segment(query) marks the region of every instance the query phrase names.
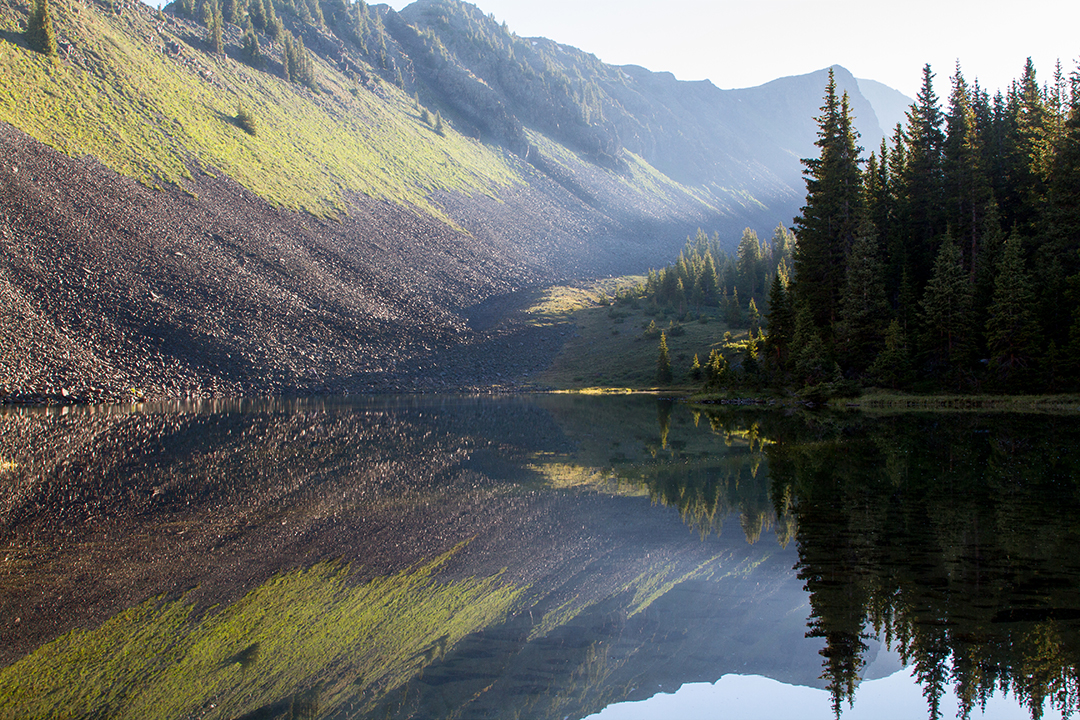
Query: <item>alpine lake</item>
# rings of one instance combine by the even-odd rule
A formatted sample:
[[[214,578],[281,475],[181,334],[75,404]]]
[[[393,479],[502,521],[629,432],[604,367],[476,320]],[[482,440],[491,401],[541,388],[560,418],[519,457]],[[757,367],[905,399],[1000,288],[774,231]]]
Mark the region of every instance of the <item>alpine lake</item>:
[[[880,414],[718,406],[703,410],[663,397],[548,394],[252,401],[0,410],[0,718],[605,718],[1056,718],[1080,708],[1080,415],[953,412]]]

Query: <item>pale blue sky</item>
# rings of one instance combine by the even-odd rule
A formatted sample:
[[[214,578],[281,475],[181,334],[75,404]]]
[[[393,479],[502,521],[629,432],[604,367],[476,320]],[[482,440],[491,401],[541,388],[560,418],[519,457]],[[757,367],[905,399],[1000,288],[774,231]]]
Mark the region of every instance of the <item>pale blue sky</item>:
[[[1076,68],[1080,50],[1080,3],[1075,0],[982,1],[912,0],[902,3],[883,3],[870,0],[743,0],[734,3],[709,0],[480,0],[474,3],[522,36],[542,36],[583,49],[612,64],[637,64],[656,71],[671,71],[681,80],[709,79],[720,88],[754,86],[782,76],[802,74],[839,63],[859,77],[875,79],[914,97],[920,84],[922,66],[928,61],[938,76],[935,87],[939,96],[948,97],[948,79],[958,58],[969,82],[976,77],[993,92],[1020,76],[1027,56],[1033,57],[1041,81],[1051,79],[1055,62],[1059,57],[1067,74]],[[398,9],[410,3],[406,0],[394,0],[389,4]]]

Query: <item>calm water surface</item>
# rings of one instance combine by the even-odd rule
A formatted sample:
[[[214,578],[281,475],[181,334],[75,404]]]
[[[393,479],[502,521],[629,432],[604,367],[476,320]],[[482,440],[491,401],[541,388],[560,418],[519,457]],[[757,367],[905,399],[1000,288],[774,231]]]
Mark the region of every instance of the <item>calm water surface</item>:
[[[0,412],[0,718],[713,718],[1061,717],[1080,705],[1080,418],[1062,416],[794,414],[760,410],[699,413],[672,401],[647,397],[520,396],[507,398],[441,397],[217,403]]]

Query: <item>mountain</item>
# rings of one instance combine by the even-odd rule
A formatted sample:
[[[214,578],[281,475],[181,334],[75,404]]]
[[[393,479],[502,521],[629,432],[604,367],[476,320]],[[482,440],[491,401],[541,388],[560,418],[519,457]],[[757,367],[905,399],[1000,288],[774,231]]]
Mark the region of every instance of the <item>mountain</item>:
[[[470,387],[518,377],[546,362],[527,326],[476,322],[476,308],[504,317],[522,290],[556,282],[633,272],[666,263],[699,226],[735,243],[746,225],[765,233],[795,216],[803,197],[799,158],[811,155],[826,71],[728,92],[640,68],[607,66],[590,54],[544,39],[520,39],[476,7],[456,0],[422,0],[402,10],[337,0],[226,1],[222,53],[217,54],[193,0],[178,0],[161,13],[131,0],[52,4],[60,56],[50,59],[30,49],[24,36],[30,7],[7,0],[0,7],[0,143],[0,304],[0,398],[37,401]],[[836,67],[838,84],[850,92],[866,145],[881,132],[872,106],[848,72]]]
[[[880,125],[884,134],[891,137],[892,131],[897,124],[907,125],[906,113],[915,101],[902,93],[888,86],[876,81],[868,79],[858,79],[858,87],[860,92],[873,106],[880,121]]]

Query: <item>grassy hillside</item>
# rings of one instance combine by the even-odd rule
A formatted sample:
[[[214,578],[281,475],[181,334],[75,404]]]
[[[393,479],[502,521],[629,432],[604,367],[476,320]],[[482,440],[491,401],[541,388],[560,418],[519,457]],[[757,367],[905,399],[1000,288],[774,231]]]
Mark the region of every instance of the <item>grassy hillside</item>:
[[[448,126],[442,136],[420,121],[420,113],[400,89],[374,78],[374,89],[359,84],[314,56],[319,94],[238,61],[239,30],[232,26],[225,58],[205,51],[204,28],[167,14],[162,21],[141,2],[117,16],[100,11],[96,6],[62,1],[52,4],[59,38],[73,49],[61,59],[53,60],[26,48],[18,31],[30,8],[20,4],[0,5],[0,24],[8,41],[0,43],[0,119],[73,156],[91,155],[112,169],[149,184],[182,182],[193,167],[220,170],[275,205],[325,215],[343,211],[349,194],[358,193],[434,210],[426,198],[439,190],[490,194],[496,187],[521,181],[501,150],[461,136]],[[241,105],[257,119],[257,135],[246,133],[234,119]]]
[[[548,289],[526,312],[531,323],[538,326],[559,326],[565,328],[567,339],[560,353],[548,369],[532,378],[535,383],[560,389],[573,390],[594,387],[604,389],[620,388],[639,389],[657,388],[656,375],[661,331],[665,334],[674,376],[673,384],[658,389],[698,389],[702,383],[689,375],[694,355],[704,364],[711,350],[716,349],[733,362],[744,349],[747,330],[728,327],[717,310],[709,309],[681,318],[660,311],[649,303],[628,298],[645,279],[636,275],[598,282],[585,287],[558,286]]]

